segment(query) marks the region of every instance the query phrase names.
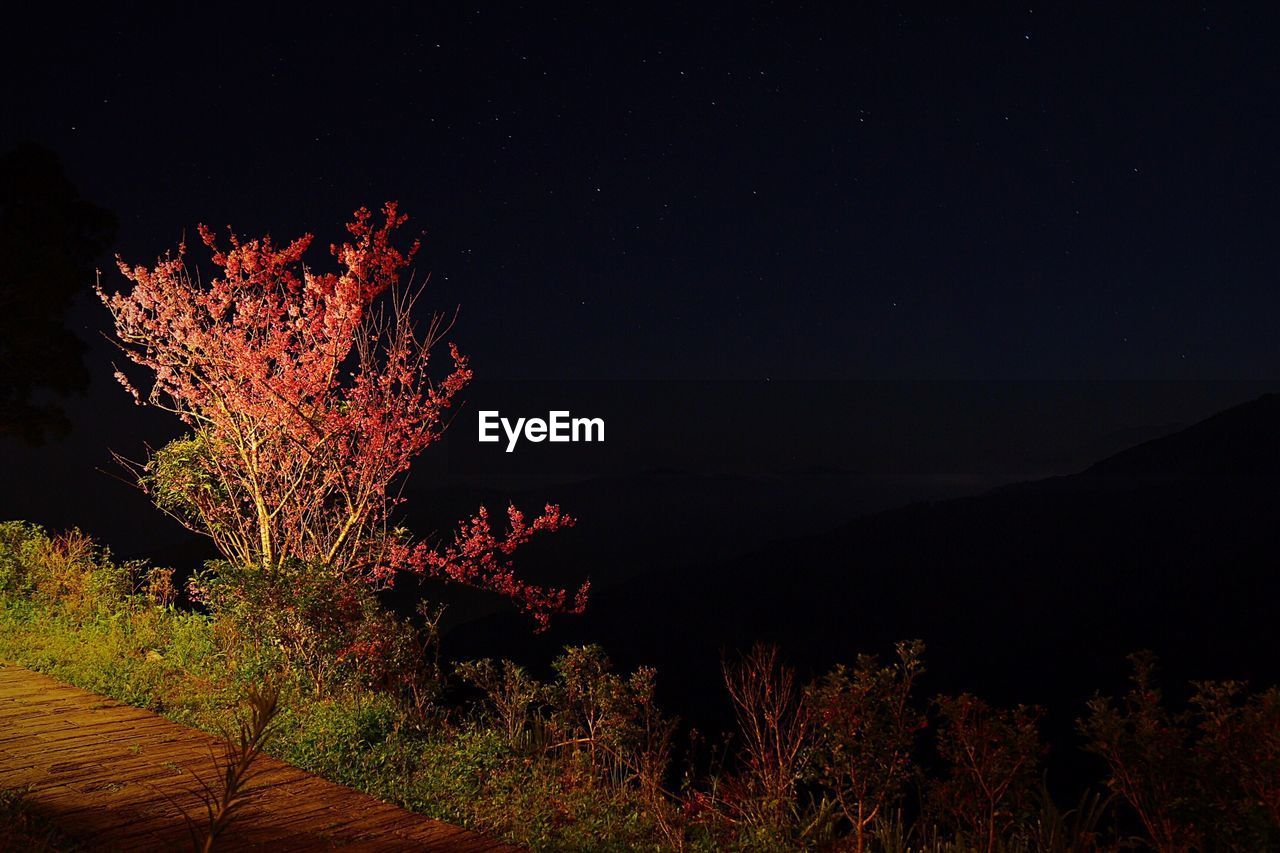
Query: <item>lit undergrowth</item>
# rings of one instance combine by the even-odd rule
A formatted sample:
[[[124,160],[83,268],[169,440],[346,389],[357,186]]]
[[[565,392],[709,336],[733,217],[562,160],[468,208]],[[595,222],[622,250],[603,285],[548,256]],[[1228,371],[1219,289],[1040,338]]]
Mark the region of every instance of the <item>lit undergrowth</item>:
[[[395,701],[371,694],[317,700],[291,684],[268,753],[324,777],[433,817],[499,834],[510,840],[539,847],[592,849],[654,847],[654,829],[641,804],[617,792],[586,788],[564,774],[558,762],[532,761],[508,748],[496,733],[470,720],[427,729],[412,727]],[[7,600],[0,609],[0,658],[212,733],[221,733],[229,711],[237,706],[248,678],[228,668],[207,618],[166,609],[137,607],[118,614],[85,620],[70,619],[27,601]]]
[[[1066,809],[1046,792],[1038,707],[1000,708],[967,693],[924,701],[913,690],[924,667],[920,642],[898,643],[896,660],[864,655],[803,685],[774,648],[762,646],[724,662],[724,680],[737,724],[728,749],[711,753],[708,768],[675,777],[674,722],[655,705],[655,671],[616,672],[599,646],[569,647],[553,664],[555,676],[541,681],[510,661],[480,661],[440,667],[432,621],[410,627],[378,609],[357,609],[346,636],[329,625],[330,591],[297,584],[282,609],[269,606],[272,590],[248,585],[223,605],[212,587],[215,618],[175,608],[170,574],[138,564],[119,564],[78,533],[52,538],[28,524],[0,523],[0,661],[10,661],[217,734],[254,685],[280,684],[282,709],[268,752],[299,767],[422,813],[543,850],[713,850],[1000,851],[1019,853],[1135,849],[1280,849],[1280,691],[1227,682],[1198,682],[1181,707],[1165,700],[1154,679],[1154,660],[1138,655],[1131,689],[1117,697],[1098,696],[1079,711],[1080,738],[1104,775]],[[297,612],[316,614],[319,628],[311,631]]]
[[[147,708],[184,723],[199,725],[202,720],[212,720],[236,703],[237,683],[232,674],[218,667],[220,661],[206,618],[159,608],[138,608],[101,618],[73,619],[28,601],[9,600],[0,612],[0,658],[132,705]]]
[[[266,752],[306,770],[424,814],[485,831],[541,849],[655,849],[661,846],[643,804],[626,790],[597,785],[554,757],[533,757],[508,745],[494,730],[468,715],[416,714],[387,694],[352,686],[319,699],[303,678],[283,682],[278,728]],[[256,656],[223,635],[210,617],[158,602],[149,594],[142,567],[118,565],[80,536],[51,540],[34,526],[0,523],[0,659],[218,735],[250,687],[278,668],[278,660]]]

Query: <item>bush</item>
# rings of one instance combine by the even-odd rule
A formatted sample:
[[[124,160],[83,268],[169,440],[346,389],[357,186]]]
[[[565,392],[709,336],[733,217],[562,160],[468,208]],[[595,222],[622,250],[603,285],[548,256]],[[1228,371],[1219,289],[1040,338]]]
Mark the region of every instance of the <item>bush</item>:
[[[1275,849],[1280,843],[1280,692],[1274,688],[1257,694],[1247,693],[1246,685],[1236,682],[1207,682],[1196,684],[1188,708],[1170,709],[1155,681],[1156,658],[1147,652],[1130,656],[1134,670],[1129,691],[1118,701],[1101,695],[1089,702],[1087,715],[1079,722],[1088,750],[1103,759],[1108,769],[1107,785],[1132,808],[1152,844],[1162,850],[1199,850],[1209,840],[1236,849]]]
[[[553,664],[558,679],[545,691],[551,709],[552,749],[566,749],[585,756],[590,766],[616,784],[642,777],[650,787],[659,785],[666,771],[672,725],[657,709],[654,700],[656,672],[643,666],[625,678],[616,673],[603,649],[597,645],[568,648]]]
[[[54,606],[72,618],[85,619],[111,612],[131,595],[146,566],[140,562],[120,564],[113,562],[108,551],[99,547],[77,529],[51,538],[40,527],[19,522],[0,523],[0,588],[5,594],[27,597],[39,604]]]
[[[229,651],[253,669],[288,672],[320,698],[353,688],[391,693],[401,697],[418,713],[424,715],[439,695],[441,678],[437,656],[437,624],[441,612],[421,608],[421,628],[388,612],[365,582],[325,568],[290,562],[271,572],[226,562],[210,562],[191,584],[196,597],[209,607]]]
[[[34,551],[37,542],[47,538],[42,528],[38,526],[19,521],[0,522],[0,594],[7,596],[24,596],[30,593],[29,572],[28,568],[36,559]]]
[[[359,704],[338,700],[327,699],[308,704],[292,712],[286,712],[282,720],[278,744],[290,761],[302,767],[346,783],[367,777],[367,766],[378,763],[380,755],[386,754],[389,742],[398,731],[401,715],[395,702],[389,698],[369,697]]]
[[[912,690],[923,669],[921,659],[923,644],[919,641],[897,645],[898,662],[883,667],[875,656],[861,655],[852,670],[841,665],[807,688],[806,699],[814,719],[816,738],[807,778],[831,795],[853,834],[853,850],[862,851],[867,845],[870,829],[877,820],[898,808],[910,771],[916,736],[926,726],[925,716],[912,706]]]
[[[1042,712],[1038,708],[1021,706],[1011,709],[996,709],[971,694],[936,699],[940,719],[937,740],[938,753],[945,765],[944,776],[933,783],[929,799],[929,813],[966,842],[978,849],[993,851],[1009,838],[1013,830],[1026,823],[1034,811],[1040,761],[1046,751],[1040,740],[1037,724]]]
[[[1260,693],[1249,693],[1245,684],[1238,682],[1207,682],[1196,685],[1192,701],[1197,721],[1196,754],[1203,772],[1200,778],[1209,784],[1206,799],[1221,822],[1217,829],[1224,838],[1233,838],[1242,846],[1280,848],[1280,689],[1273,687]]]
[[[805,836],[814,823],[803,814],[797,786],[805,774],[814,726],[809,707],[791,668],[782,662],[777,647],[758,645],[738,660],[722,664],[723,681],[730,697],[737,722],[740,769],[721,780],[722,790],[704,813],[714,821],[727,822],[735,843],[769,847],[787,846]]]
[[[502,735],[505,745],[513,751],[527,753],[546,751],[547,744],[545,736],[545,721],[542,715],[546,699],[546,686],[528,674],[526,669],[508,660],[497,662],[491,659],[459,663],[456,668],[457,675],[484,693],[485,701],[481,719]]]

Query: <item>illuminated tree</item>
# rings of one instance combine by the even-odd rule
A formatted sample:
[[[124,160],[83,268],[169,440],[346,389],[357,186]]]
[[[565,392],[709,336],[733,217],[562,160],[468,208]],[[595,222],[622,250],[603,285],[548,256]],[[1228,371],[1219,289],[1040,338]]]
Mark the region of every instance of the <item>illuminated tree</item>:
[[[512,553],[536,533],[556,531],[574,522],[551,504],[532,522],[511,506],[508,532],[496,535],[482,506],[445,548],[410,541],[406,531],[391,527],[391,512],[401,499],[395,489],[415,458],[441,436],[451,404],[473,376],[465,356],[449,343],[450,364],[442,379],[429,375],[430,353],[444,331],[437,315],[421,335],[412,320],[413,297],[396,288],[419,243],[401,250],[392,243],[393,232],[407,220],[388,202],[380,224],[363,208],[347,226],[351,241],[330,247],[339,271],[318,274],[302,262],[311,234],[278,246],[269,237],[245,241],[232,234],[225,249],[206,226],[198,230],[218,273],[205,282],[186,268],[184,244],[159,259],[154,267],[118,265],[131,287],[117,294],[97,291],[114,318],[117,341],[127,357],[152,375],[145,395],[118,369],[116,376],[138,401],[174,413],[191,433],[156,452],[134,471],[159,508],[212,540],[228,561],[269,574],[298,563],[381,584],[390,583],[399,569],[427,573],[508,595],[545,625],[549,613],[583,608],[587,585],[574,595],[525,583],[511,568]]]

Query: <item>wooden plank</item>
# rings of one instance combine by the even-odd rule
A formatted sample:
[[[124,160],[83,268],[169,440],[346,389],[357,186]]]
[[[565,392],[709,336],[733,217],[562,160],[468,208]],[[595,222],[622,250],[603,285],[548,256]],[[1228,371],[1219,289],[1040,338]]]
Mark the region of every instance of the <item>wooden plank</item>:
[[[180,806],[198,820],[205,815],[195,774],[215,785],[226,744],[218,738],[12,665],[0,665],[0,785],[11,788],[31,786],[27,797],[34,812],[52,821],[70,836],[85,839],[86,849],[138,851],[184,849],[190,844]],[[269,848],[274,853],[342,847],[347,850],[516,850],[488,837],[406,811],[265,756],[260,758],[247,790],[256,793],[219,844],[220,852]]]
[[[366,838],[391,833],[393,828],[401,821],[400,810],[392,807],[388,810],[380,809],[370,809],[349,819],[335,828],[345,837]]]

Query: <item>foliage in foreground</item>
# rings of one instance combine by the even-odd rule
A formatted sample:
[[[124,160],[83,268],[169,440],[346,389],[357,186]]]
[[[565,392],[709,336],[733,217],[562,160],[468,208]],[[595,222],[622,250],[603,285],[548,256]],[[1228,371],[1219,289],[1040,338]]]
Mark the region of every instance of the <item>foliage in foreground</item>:
[[[197,776],[199,798],[203,807],[203,815],[194,816],[182,809],[195,853],[213,853],[219,838],[227,836],[229,828],[257,791],[250,791],[254,762],[263,753],[272,733],[272,724],[278,712],[279,691],[272,685],[262,690],[252,687],[246,699],[248,715],[238,721],[238,731],[234,736],[229,732],[224,733],[225,745],[221,761],[216,764],[219,773],[216,778],[208,779]]]
[[[803,686],[773,648],[759,647],[725,663],[725,681],[738,731],[707,761],[693,748],[677,762],[677,724],[655,704],[655,671],[616,672],[600,647],[567,648],[544,679],[509,661],[476,661],[443,667],[433,644],[432,618],[402,622],[355,601],[352,633],[327,646],[321,622],[295,613],[284,626],[309,633],[314,665],[298,666],[279,647],[289,636],[283,628],[246,620],[260,608],[237,610],[236,602],[255,591],[237,588],[214,600],[216,618],[177,608],[170,573],[136,563],[119,564],[77,532],[52,538],[30,524],[0,524],[0,657],[213,731],[252,686],[276,678],[283,687],[270,752],[292,763],[418,811],[544,849],[838,849],[894,851],[1024,851],[1274,849],[1280,842],[1280,691],[1253,692],[1236,683],[1198,683],[1186,708],[1171,708],[1154,685],[1151,659],[1136,656],[1133,688],[1122,697],[1094,699],[1079,722],[1086,749],[1097,756],[1106,777],[1072,809],[1060,809],[1045,792],[1038,708],[997,708],[967,693],[923,702],[915,688],[923,668],[921,643],[902,643],[890,662],[866,655]]]

